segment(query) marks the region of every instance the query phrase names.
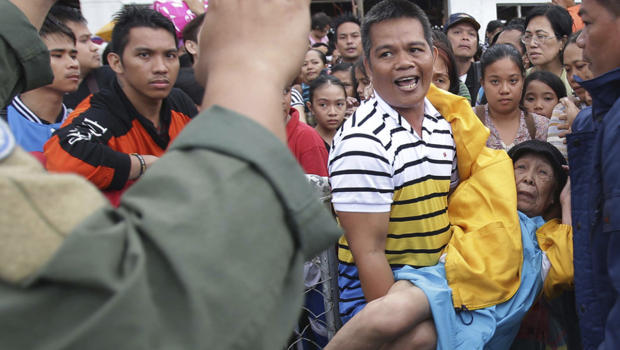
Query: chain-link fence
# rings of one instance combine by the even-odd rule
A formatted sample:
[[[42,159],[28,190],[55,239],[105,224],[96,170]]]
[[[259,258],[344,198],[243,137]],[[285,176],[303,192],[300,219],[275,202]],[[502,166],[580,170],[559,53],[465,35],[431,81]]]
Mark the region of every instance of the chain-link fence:
[[[305,301],[298,324],[287,349],[292,350],[309,350],[322,349],[341,326],[338,307],[339,293],[337,278],[338,274],[337,248],[335,244],[323,252],[318,256],[306,262],[304,267]],[[321,201],[331,210],[331,195],[327,178],[314,175],[307,175],[309,181],[315,188]]]

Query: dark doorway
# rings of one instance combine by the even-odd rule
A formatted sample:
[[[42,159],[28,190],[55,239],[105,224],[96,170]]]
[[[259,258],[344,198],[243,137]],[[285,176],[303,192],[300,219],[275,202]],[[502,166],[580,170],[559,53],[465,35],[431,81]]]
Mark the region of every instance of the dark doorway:
[[[439,26],[443,25],[444,19],[444,15],[445,1],[429,0],[409,0],[421,7],[427,15],[433,26]],[[335,1],[337,2],[313,2],[311,5],[311,13],[324,12],[333,18],[343,13],[352,11],[351,1],[341,2]],[[367,12],[377,3],[381,1],[380,0],[364,0],[364,11]]]

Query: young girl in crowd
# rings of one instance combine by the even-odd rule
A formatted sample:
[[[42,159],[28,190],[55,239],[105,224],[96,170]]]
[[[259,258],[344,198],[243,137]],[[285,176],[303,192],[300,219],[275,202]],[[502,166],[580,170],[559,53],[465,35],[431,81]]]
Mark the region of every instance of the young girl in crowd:
[[[560,99],[567,96],[566,89],[563,83],[559,77],[552,73],[547,71],[536,71],[526,77],[523,89],[522,106],[530,113],[534,113],[545,117],[549,119],[551,118],[554,107],[559,103]]]
[[[363,62],[363,57],[360,57],[354,66],[354,74],[356,87],[356,91],[357,97],[360,103],[369,99],[373,94],[373,88],[372,83],[366,72]]]
[[[475,111],[482,121],[490,130],[490,136],[486,145],[491,148],[508,150],[517,144],[530,139],[546,140],[549,119],[539,115],[528,113],[520,108],[521,97],[525,72],[519,52],[512,45],[504,44],[497,44],[486,50],[481,59],[482,81],[488,104],[475,107]]]
[[[334,135],[344,120],[346,108],[346,102],[347,96],[345,86],[336,76],[321,75],[310,84],[309,92],[310,100],[307,104],[315,119],[317,124],[315,128],[323,140],[327,151],[329,152]]]
[[[572,32],[572,19],[567,10],[560,6],[548,4],[533,8],[526,18],[525,25],[526,29],[521,41],[526,45],[527,55],[533,67],[528,70],[528,74],[534,71],[548,71],[560,77],[566,87],[567,93],[571,94],[572,90],[568,81],[567,74],[562,65],[562,50],[568,38]]]

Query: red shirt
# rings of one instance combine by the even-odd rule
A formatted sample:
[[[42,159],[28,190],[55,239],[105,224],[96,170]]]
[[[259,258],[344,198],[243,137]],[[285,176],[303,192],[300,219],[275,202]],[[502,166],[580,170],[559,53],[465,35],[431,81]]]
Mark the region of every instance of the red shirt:
[[[327,166],[328,158],[328,154],[323,141],[319,134],[311,127],[304,123],[300,122],[297,110],[291,108],[289,112],[290,118],[286,126],[287,142],[289,149],[307,174],[313,174],[323,176],[328,176]]]

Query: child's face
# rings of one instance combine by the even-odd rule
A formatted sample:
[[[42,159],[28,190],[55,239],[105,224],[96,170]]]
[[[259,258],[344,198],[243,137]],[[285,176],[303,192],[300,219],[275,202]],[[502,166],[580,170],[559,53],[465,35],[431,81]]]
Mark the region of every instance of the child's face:
[[[335,85],[329,83],[318,88],[314,91],[312,103],[310,107],[319,127],[326,130],[334,131],[338,129],[344,119],[346,108],[346,97],[345,92],[341,86]]]
[[[524,93],[523,105],[528,112],[538,114],[550,118],[554,107],[559,101],[557,96],[553,89],[543,82],[538,80],[532,80],[528,85]]]

